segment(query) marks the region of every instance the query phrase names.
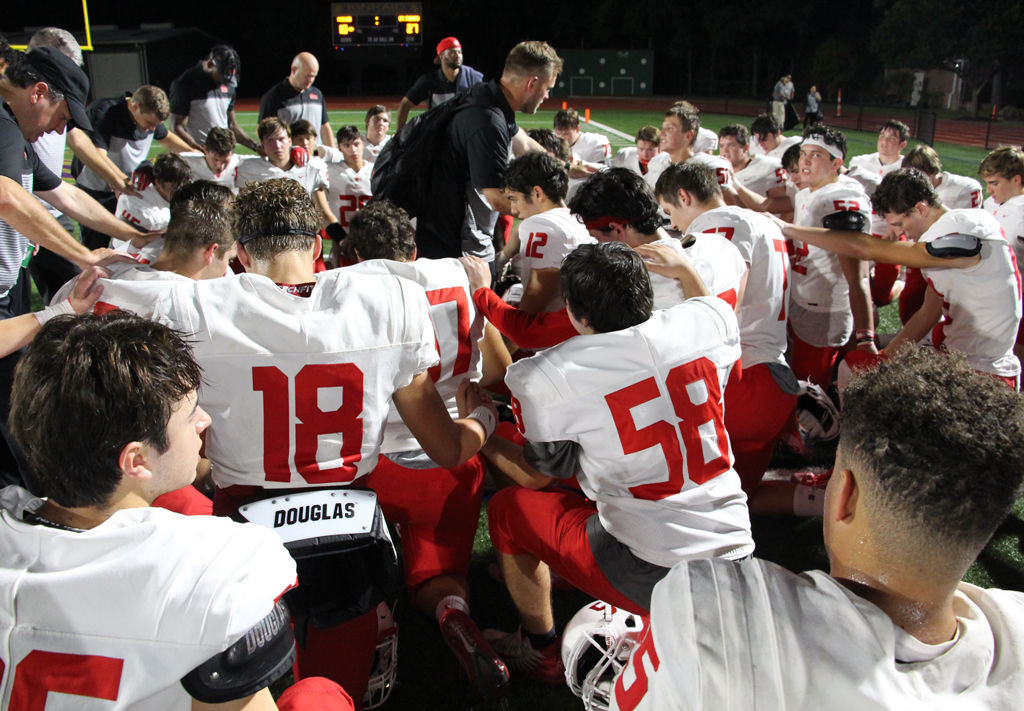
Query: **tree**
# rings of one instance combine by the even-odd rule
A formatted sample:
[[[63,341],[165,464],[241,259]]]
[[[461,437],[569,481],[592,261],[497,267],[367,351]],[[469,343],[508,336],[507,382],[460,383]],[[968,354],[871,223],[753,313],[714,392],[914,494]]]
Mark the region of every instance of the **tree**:
[[[1018,0],[879,0],[879,7],[884,10],[883,18],[872,37],[871,48],[886,65],[914,69],[946,69],[960,76],[971,90],[971,116],[978,119],[980,95],[1001,67],[1014,60],[1024,40],[1024,3]]]

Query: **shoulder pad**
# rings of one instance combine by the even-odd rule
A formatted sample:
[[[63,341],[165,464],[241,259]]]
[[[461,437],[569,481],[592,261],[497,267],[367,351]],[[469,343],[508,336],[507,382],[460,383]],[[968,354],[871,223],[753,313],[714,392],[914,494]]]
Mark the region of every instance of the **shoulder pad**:
[[[868,222],[862,213],[853,211],[838,211],[825,216],[822,220],[822,224],[825,229],[845,231],[851,231],[862,232]]]
[[[252,695],[276,681],[289,671],[295,659],[295,641],[290,622],[290,615],[286,604],[280,599],[268,615],[225,651],[217,654],[190,672],[181,680],[181,684],[191,697],[205,704],[219,704],[244,698]]]
[[[982,240],[975,236],[958,233],[952,233],[937,238],[926,243],[926,250],[931,256],[939,258],[955,258],[976,256],[981,252]]]

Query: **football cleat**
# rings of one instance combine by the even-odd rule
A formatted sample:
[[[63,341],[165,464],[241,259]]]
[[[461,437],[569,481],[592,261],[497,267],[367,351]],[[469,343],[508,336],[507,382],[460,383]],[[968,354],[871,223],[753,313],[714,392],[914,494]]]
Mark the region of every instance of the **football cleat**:
[[[556,636],[551,643],[539,649],[535,649],[520,627],[515,633],[508,633],[492,629],[484,630],[483,635],[490,643],[494,650],[505,662],[509,668],[534,680],[553,687],[562,686],[565,682],[565,672],[560,655],[561,640]]]
[[[464,611],[454,608],[448,608],[443,614],[440,621],[440,629],[444,640],[458,660],[476,693],[487,700],[497,700],[509,694],[509,673],[505,664],[481,633],[470,617]]]

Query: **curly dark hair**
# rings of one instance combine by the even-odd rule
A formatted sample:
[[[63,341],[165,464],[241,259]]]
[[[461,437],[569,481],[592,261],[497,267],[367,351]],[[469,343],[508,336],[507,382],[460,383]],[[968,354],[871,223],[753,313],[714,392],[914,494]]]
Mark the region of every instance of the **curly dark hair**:
[[[102,506],[108,502],[122,480],[119,459],[123,447],[132,442],[148,443],[162,454],[168,450],[167,425],[176,407],[202,384],[202,373],[187,342],[167,326],[117,309],[103,315],[64,316],[53,319],[42,328],[27,349],[15,373],[10,420],[11,429],[26,454],[40,489],[39,493],[66,507]]]
[[[358,257],[364,260],[377,259],[386,259],[405,262],[412,260],[415,249],[415,232],[405,211],[387,199],[371,201],[351,218],[346,240],[346,246],[358,252]]]
[[[566,140],[556,135],[552,129],[536,128],[527,131],[527,135],[538,143],[549,153],[564,162],[571,162],[572,158],[572,151]]]
[[[762,113],[757,116],[752,123],[750,131],[759,141],[763,141],[768,135],[776,135],[782,132],[783,128],[779,121],[773,114],[767,113]]]
[[[503,174],[504,188],[525,195],[527,202],[531,202],[530,195],[534,186],[540,187],[550,201],[560,203],[565,199],[568,188],[568,173],[564,163],[549,153],[536,151],[531,151],[513,160]]]
[[[581,322],[585,319],[598,333],[612,332],[641,324],[650,318],[653,308],[653,292],[648,271],[640,255],[621,241],[580,245],[563,259],[559,271],[561,293],[574,317]]]
[[[844,160],[847,153],[847,143],[845,135],[837,129],[823,124],[817,124],[806,129],[803,134],[803,139],[815,138],[823,142],[840,150]]]
[[[915,168],[902,168],[886,175],[876,189],[871,198],[872,208],[877,215],[896,214],[906,214],[922,201],[935,208],[943,204],[926,175]]]
[[[953,566],[967,568],[1014,505],[1024,477],[1024,398],[994,377],[974,370],[961,353],[932,351],[909,346],[868,373],[854,380],[845,391],[839,447],[844,460],[865,468],[871,481],[868,496],[881,510],[878,517],[886,529],[892,528],[893,546],[919,546]]]
[[[232,204],[232,224],[237,239],[254,259],[266,261],[278,254],[289,251],[304,251],[310,249],[321,226],[321,214],[304,187],[296,181],[288,178],[282,178],[258,182],[249,182],[242,188]],[[310,234],[293,234],[296,230]]]
[[[605,216],[620,219],[640,233],[646,235],[655,234],[662,223],[658,202],[642,176],[626,168],[613,168],[591,175],[578,189],[569,206],[571,211],[585,223]]]

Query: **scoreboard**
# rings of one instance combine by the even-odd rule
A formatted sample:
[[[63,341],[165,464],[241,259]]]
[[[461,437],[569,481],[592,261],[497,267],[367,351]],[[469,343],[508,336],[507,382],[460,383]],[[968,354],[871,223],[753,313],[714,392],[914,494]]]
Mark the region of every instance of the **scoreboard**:
[[[373,46],[405,46],[422,44],[422,2],[388,2],[376,3],[367,3],[335,3],[331,5],[333,30],[332,31],[334,47],[344,47],[368,45]]]

